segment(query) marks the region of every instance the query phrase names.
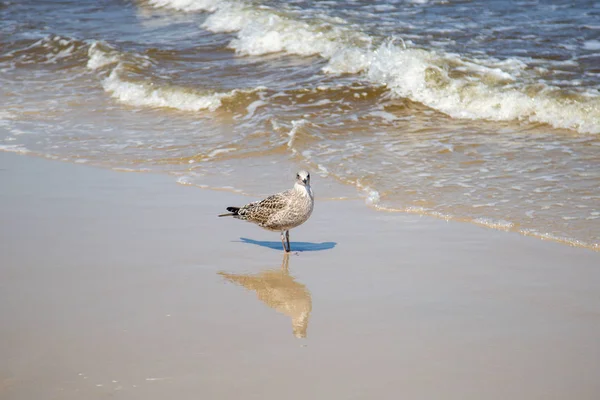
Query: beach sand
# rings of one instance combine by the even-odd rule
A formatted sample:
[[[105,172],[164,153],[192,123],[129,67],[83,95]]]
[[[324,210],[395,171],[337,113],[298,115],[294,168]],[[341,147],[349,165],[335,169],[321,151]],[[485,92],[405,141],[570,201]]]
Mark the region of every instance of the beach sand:
[[[237,194],[176,185],[169,176],[117,172],[0,152],[0,396],[3,400],[60,399],[461,399],[569,399],[600,399],[600,253],[481,227],[420,216],[380,212],[367,208],[362,201],[319,201],[319,188],[334,184],[313,175],[316,205],[312,218],[304,225],[291,231],[292,250],[300,248],[285,260],[278,235],[241,221],[215,217],[227,207],[255,200]]]

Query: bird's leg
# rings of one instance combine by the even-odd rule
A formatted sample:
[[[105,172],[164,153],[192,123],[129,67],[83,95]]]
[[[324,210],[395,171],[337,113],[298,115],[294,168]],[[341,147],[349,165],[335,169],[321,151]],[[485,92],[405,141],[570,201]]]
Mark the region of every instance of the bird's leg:
[[[281,231],[281,240],[284,252],[288,252],[287,248],[286,250],[285,239],[285,232],[283,231]]]
[[[287,252],[291,252],[291,250],[289,238],[289,230],[286,230],[285,234],[286,236],[287,248]]]

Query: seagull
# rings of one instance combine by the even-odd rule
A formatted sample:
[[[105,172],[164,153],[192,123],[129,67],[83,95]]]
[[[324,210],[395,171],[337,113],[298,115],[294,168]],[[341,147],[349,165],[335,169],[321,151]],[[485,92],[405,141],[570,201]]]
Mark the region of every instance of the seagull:
[[[293,188],[270,196],[260,201],[253,202],[240,207],[226,207],[228,213],[220,214],[219,217],[229,216],[254,223],[263,228],[272,231],[280,231],[283,250],[288,253],[291,251],[289,239],[289,230],[302,224],[308,220],[312,213],[314,205],[314,198],[310,183],[310,173],[304,170],[300,170],[296,176],[296,181]]]

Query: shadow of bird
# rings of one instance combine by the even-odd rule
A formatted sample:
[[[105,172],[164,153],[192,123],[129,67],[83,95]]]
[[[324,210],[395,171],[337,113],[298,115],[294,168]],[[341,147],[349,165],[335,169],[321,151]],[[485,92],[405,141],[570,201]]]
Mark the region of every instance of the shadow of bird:
[[[300,252],[319,251],[332,249],[336,246],[337,242],[323,242],[319,243],[309,242],[294,242],[294,252]],[[240,241],[244,243],[257,245],[263,247],[278,250],[282,247],[279,242],[271,241],[260,241],[242,237],[241,236]]]

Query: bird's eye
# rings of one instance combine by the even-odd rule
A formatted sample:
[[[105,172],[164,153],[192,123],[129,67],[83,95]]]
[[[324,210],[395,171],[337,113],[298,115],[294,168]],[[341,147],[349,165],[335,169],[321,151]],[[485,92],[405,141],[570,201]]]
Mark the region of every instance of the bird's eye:
[[[299,179],[300,177],[298,173],[296,177]]]

